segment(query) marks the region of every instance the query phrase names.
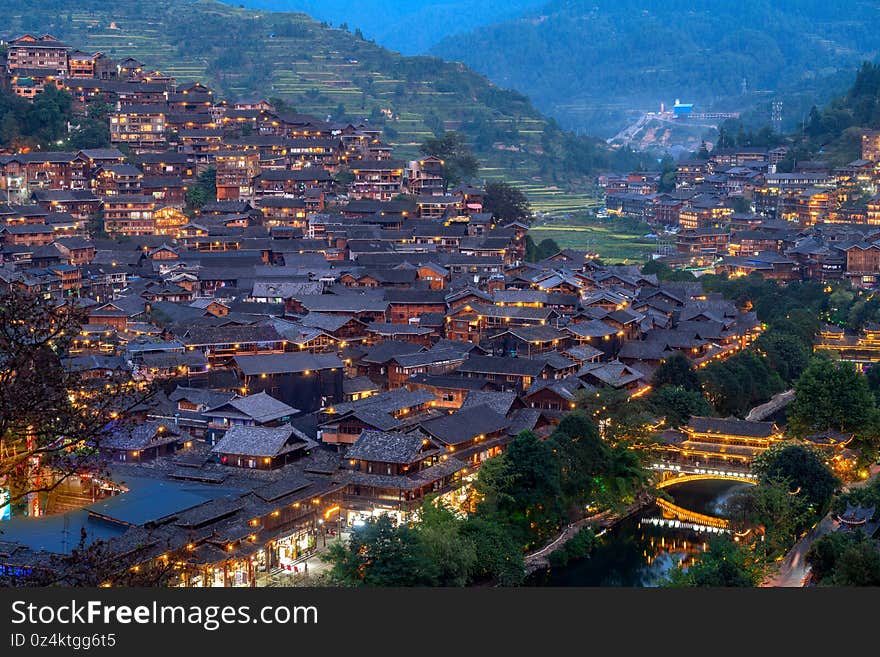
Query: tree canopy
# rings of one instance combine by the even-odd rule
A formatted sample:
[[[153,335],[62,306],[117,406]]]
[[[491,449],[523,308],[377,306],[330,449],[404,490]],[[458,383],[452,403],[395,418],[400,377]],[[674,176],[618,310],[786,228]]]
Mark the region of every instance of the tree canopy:
[[[192,209],[198,209],[207,204],[216,201],[217,190],[216,189],[216,168],[212,166],[199,173],[197,180],[187,191],[186,196],[188,207]]]
[[[8,503],[14,505],[32,493],[51,490],[73,474],[97,472],[104,466],[97,450],[114,429],[123,429],[128,413],[138,404],[149,398],[150,391],[133,385],[123,376],[111,376],[101,380],[99,391],[85,374],[70,367],[67,359],[70,347],[86,318],[83,309],[73,304],[58,304],[14,287],[0,294],[0,361],[4,365],[0,372],[0,476],[8,488]]]
[[[352,586],[414,586],[430,584],[434,564],[429,562],[426,551],[422,550],[415,530],[406,525],[396,526],[389,515],[383,515],[376,519],[372,519],[353,532],[347,544],[335,543],[330,546],[328,557],[332,565],[329,577],[337,584]]]
[[[674,587],[753,587],[759,583],[763,574],[761,566],[749,549],[726,537],[716,537],[709,540],[709,547],[696,562],[685,569],[673,569],[667,585]]]
[[[388,514],[368,520],[364,525],[355,529],[347,542],[338,541],[331,545],[325,559],[331,566],[328,578],[335,584],[346,586],[462,586],[484,581],[494,581],[502,585],[516,585],[522,582],[524,575],[522,551],[503,527],[479,515],[461,518],[446,507],[429,500],[422,505],[419,522],[398,525]]]
[[[463,182],[467,182],[476,176],[479,169],[479,162],[473,153],[466,136],[458,131],[445,132],[441,137],[428,137],[419,149],[425,155],[438,157],[443,160],[443,171],[444,185],[446,190]]]
[[[722,361],[713,361],[701,371],[702,387],[709,401],[720,416],[744,416],[751,408],[768,400],[775,394],[785,389],[785,383],[777,373],[772,370],[765,358],[751,350],[738,353]]]
[[[880,586],[880,548],[876,542],[862,532],[858,531],[853,533],[833,532],[822,537],[812,544],[806,556],[807,562],[810,566],[812,575],[820,586],[850,587],[855,586]]]
[[[835,362],[823,357],[817,357],[812,360],[796,383],[794,400],[789,409],[789,427],[796,435],[803,436],[830,429],[855,432],[861,430],[869,420],[875,408],[875,401],[865,376],[855,370],[851,363]]]
[[[664,385],[651,393],[648,402],[653,411],[659,416],[665,418],[667,426],[676,428],[685,424],[694,416],[705,416],[711,414],[711,408],[699,390],[690,390],[680,386]]]
[[[773,446],[755,458],[752,469],[762,482],[784,480],[789,483],[792,494],[801,495],[815,512],[823,512],[828,508],[833,494],[840,482],[827,465],[819,453],[812,447],[794,442],[782,442]]]
[[[485,195],[483,201],[483,211],[492,214],[498,222],[505,223],[515,221],[528,223],[531,219],[532,213],[528,199],[520,189],[511,184],[504,181],[489,181],[485,187]]]
[[[665,359],[656,370],[652,378],[652,384],[656,389],[667,384],[680,387],[690,391],[697,391],[701,389],[699,377],[687,357],[679,351]]]
[[[536,244],[530,235],[526,235],[526,243],[525,260],[529,262],[536,262],[547,258],[558,253],[560,249],[557,243],[551,238],[544,238],[541,242]]]
[[[106,119],[107,105],[96,105],[85,115],[74,116],[72,96],[50,85],[31,101],[20,97],[5,88],[0,90],[0,147],[18,150],[29,149],[58,150],[66,148],[76,149],[105,147],[109,145],[109,125]]]

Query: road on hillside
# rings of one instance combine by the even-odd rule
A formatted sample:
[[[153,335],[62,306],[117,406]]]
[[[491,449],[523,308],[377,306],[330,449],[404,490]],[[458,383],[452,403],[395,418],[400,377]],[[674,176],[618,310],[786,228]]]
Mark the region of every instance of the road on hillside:
[[[796,544],[787,554],[780,565],[779,570],[760,585],[766,587],[803,587],[809,572],[809,567],[806,561],[806,555],[813,543],[826,534],[836,529],[838,523],[829,512],[821,521],[800,540]],[[868,479],[850,484],[846,489],[857,488],[869,484],[880,474],[880,465],[875,464],[871,466]]]

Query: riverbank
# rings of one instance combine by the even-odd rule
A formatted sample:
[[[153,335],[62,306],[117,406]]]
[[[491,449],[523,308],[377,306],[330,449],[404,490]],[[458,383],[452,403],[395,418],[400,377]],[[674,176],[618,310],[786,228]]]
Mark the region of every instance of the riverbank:
[[[530,575],[538,571],[549,567],[549,555],[561,548],[584,528],[590,528],[600,531],[607,530],[652,503],[655,498],[647,492],[642,492],[634,503],[617,513],[609,511],[604,511],[571,523],[565,528],[550,542],[538,550],[525,555],[524,559],[526,575]]]

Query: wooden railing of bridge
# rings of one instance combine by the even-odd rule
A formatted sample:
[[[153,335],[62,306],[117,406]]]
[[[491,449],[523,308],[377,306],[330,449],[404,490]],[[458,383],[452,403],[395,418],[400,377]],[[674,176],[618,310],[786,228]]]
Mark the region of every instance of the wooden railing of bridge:
[[[655,485],[655,489],[661,489],[688,482],[712,480],[732,481],[755,485],[757,481],[755,476],[745,473],[689,473],[676,476],[673,476],[663,480]]]
[[[683,521],[690,522],[710,527],[714,527],[727,530],[730,526],[729,520],[695,512],[684,508],[661,498],[657,498],[656,503],[664,515],[671,515]]]

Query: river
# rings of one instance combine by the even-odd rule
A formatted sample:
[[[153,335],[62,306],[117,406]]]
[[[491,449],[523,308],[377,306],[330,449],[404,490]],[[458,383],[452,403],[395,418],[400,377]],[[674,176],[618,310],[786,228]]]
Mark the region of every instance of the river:
[[[588,558],[570,563],[564,567],[540,571],[530,576],[527,583],[536,586],[608,586],[647,587],[658,586],[666,577],[671,569],[685,560],[685,564],[698,556],[714,533],[658,526],[642,520],[662,517],[660,509],[654,503],[614,526],[599,539],[599,543]],[[666,489],[677,505],[696,512],[721,517],[725,517],[725,504],[732,496],[746,488],[748,484],[720,481],[699,481],[686,483]]]

